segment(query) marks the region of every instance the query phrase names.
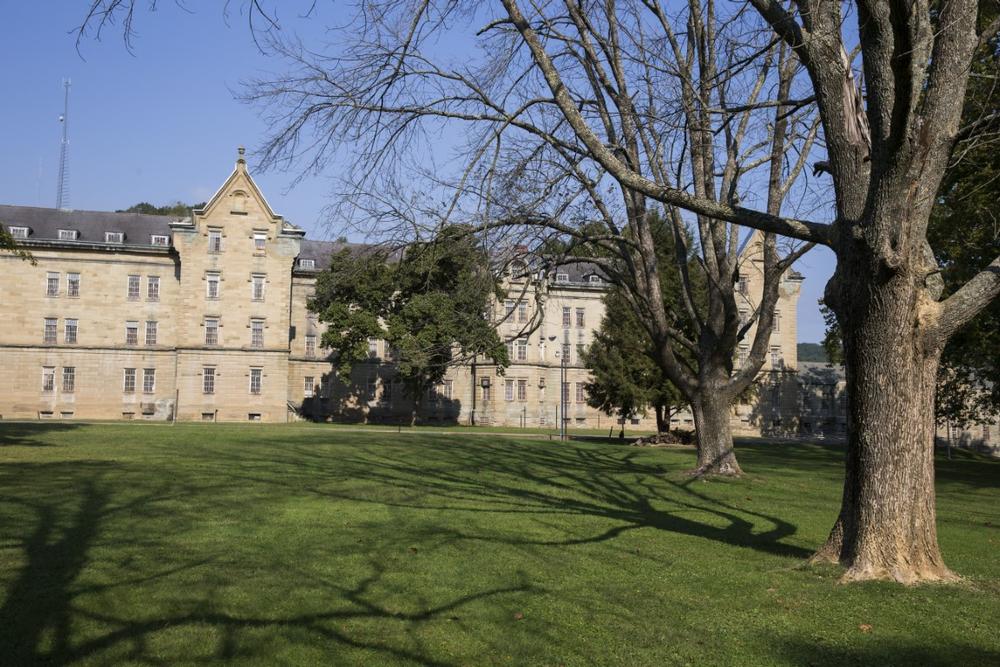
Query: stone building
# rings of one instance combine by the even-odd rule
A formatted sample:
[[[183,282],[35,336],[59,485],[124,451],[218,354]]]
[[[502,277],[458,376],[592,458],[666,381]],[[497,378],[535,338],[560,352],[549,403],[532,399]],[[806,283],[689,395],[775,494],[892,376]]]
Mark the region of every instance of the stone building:
[[[250,176],[241,152],[234,171],[207,204],[190,218],[0,206],[0,222],[36,259],[35,265],[1,253],[6,278],[0,286],[0,419],[126,419],[281,422],[301,418],[400,422],[411,413],[411,401],[393,381],[392,363],[382,341],[371,340],[371,363],[356,369],[349,383],[337,380],[321,344],[323,326],[306,308],[317,276],[343,244],[305,239],[304,231],[275,214]],[[600,274],[587,266],[558,268],[542,276],[519,267],[508,281],[507,298],[495,306],[498,324],[512,363],[501,375],[488,358],[455,368],[425,402],[420,418],[424,422],[556,427],[562,417],[570,428],[610,428],[612,420],[586,405],[584,385],[590,375],[579,358],[602,319],[605,287]],[[796,370],[796,310],[801,276],[790,271],[783,280],[771,350],[761,375],[768,383],[785,386]],[[760,236],[750,235],[742,248],[738,287],[741,317],[752,318],[762,287]],[[752,397],[734,409],[736,430],[752,434],[776,419]],[[797,399],[777,393],[770,400],[782,401],[782,415],[798,406]],[[691,426],[690,415],[681,414],[674,426]],[[651,428],[655,421],[644,417],[635,426]]]

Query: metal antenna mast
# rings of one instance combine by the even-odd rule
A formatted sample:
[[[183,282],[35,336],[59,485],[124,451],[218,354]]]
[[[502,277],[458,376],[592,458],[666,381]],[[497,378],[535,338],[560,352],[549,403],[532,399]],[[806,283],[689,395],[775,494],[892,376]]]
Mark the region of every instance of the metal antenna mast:
[[[60,157],[60,162],[57,187],[56,207],[59,209],[68,208],[69,204],[69,175],[68,154],[69,150],[68,129],[68,106],[69,94],[71,83],[70,79],[63,79],[64,91],[64,111],[59,119],[62,126],[62,137]]]

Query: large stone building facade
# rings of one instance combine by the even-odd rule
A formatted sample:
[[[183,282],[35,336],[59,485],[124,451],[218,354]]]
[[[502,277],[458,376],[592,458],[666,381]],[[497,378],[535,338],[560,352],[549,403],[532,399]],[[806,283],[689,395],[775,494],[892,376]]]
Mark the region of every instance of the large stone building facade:
[[[382,341],[371,340],[371,363],[356,369],[350,382],[339,381],[321,344],[323,325],[306,307],[318,274],[344,244],[306,239],[304,231],[275,214],[251,177],[241,153],[234,170],[212,199],[189,218],[0,206],[0,223],[34,256],[35,264],[1,253],[5,278],[0,287],[0,418],[126,419],[281,422],[303,418],[396,422],[409,417],[413,403],[393,381],[393,368]],[[511,365],[501,374],[488,358],[452,368],[444,382],[422,402],[420,418],[424,422],[556,427],[563,418],[570,428],[610,428],[613,420],[586,405],[584,386],[590,376],[580,357],[603,318],[605,286],[599,273],[582,266],[553,269],[545,274],[515,270],[495,314],[502,337],[507,340]],[[762,373],[761,391],[734,408],[734,426],[743,433],[800,429],[796,345],[796,315],[801,277],[790,271],[782,282],[771,348]],[[762,287],[760,238],[750,235],[741,252],[738,292],[740,317],[752,318]],[[691,427],[691,415],[677,415],[673,426]],[[655,421],[644,417],[634,426],[650,428]]]

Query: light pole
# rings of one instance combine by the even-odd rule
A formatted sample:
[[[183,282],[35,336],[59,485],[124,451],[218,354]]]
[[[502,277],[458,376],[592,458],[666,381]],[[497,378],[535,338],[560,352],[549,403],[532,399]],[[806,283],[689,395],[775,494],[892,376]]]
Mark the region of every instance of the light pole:
[[[561,344],[561,350],[556,350],[556,356],[560,359],[559,408],[559,431],[561,440],[567,440],[566,426],[567,422],[566,408],[567,410],[568,388],[566,384],[567,368],[567,344]],[[557,337],[553,335],[548,337],[550,342],[556,341]]]

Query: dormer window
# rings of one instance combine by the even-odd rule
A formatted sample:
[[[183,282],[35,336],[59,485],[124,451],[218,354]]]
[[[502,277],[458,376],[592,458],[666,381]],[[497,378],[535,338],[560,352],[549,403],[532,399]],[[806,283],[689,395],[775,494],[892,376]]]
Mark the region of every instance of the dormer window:
[[[124,239],[124,233],[117,231],[105,231],[105,242],[119,244],[123,243]]]
[[[166,235],[151,235],[151,245],[156,246],[169,246],[169,237]]]
[[[589,283],[594,284],[600,284],[602,281],[601,277],[597,275],[590,275],[588,278]]]
[[[299,268],[312,270],[315,269],[315,259],[299,259]]]
[[[557,283],[569,283],[569,278],[568,274],[564,273],[557,273],[555,281]]]
[[[526,270],[526,264],[522,261],[518,260],[511,263],[511,276],[515,279],[523,278]]]
[[[58,229],[58,240],[63,241],[74,241],[78,239],[78,230],[72,230]]]
[[[16,239],[24,239],[28,238],[30,231],[28,227],[12,227],[7,228],[11,236]]]

